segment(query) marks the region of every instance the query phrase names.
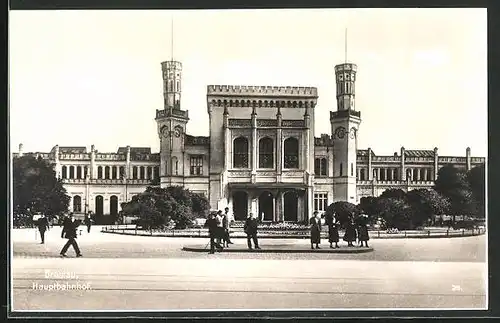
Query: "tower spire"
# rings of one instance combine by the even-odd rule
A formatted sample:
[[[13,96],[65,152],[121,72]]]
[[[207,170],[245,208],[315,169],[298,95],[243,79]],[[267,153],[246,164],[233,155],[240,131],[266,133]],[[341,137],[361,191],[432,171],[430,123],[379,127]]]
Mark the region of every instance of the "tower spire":
[[[174,59],[174,28],[173,17],[171,17],[171,61],[175,60]]]
[[[347,63],[347,28],[345,28],[345,63]]]

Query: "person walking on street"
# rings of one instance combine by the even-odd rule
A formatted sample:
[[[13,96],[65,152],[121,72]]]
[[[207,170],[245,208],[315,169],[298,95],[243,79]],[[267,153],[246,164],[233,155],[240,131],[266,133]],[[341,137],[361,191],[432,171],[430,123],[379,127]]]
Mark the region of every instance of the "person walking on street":
[[[225,210],[224,214],[222,215],[223,233],[223,246],[227,247],[232,243],[230,239],[229,232],[230,223],[229,212],[229,208],[226,207]]]
[[[40,218],[37,221],[38,230],[39,230],[41,238],[41,244],[44,244],[45,236],[45,232],[50,229],[49,223],[47,218],[43,213]]]
[[[311,249],[314,249],[314,244],[316,244],[316,249],[320,249],[319,245],[321,240],[321,220],[317,211],[313,212],[313,216],[310,220],[311,240]]]
[[[69,218],[64,219],[63,228],[61,234],[61,238],[65,238],[68,239],[67,243],[65,244],[60,253],[61,257],[66,257],[66,253],[70,245],[74,248],[77,257],[82,257],[82,255],[78,245],[76,241],[77,235],[77,229],[81,222],[75,220],[73,213],[70,213]]]
[[[90,211],[89,214],[85,215],[85,217],[84,222],[87,227],[87,232],[90,233],[92,222],[90,215]]]
[[[339,224],[335,216],[335,214],[330,214],[326,216],[326,223],[328,227],[328,232],[329,238],[330,248],[335,248],[339,248],[338,244],[339,240],[339,231],[338,233]],[[335,247],[333,245],[333,243],[335,243]]]
[[[250,213],[245,222],[244,227],[244,232],[245,232],[247,236],[247,240],[248,248],[253,250],[252,245],[252,239],[254,244],[255,249],[262,249],[259,247],[257,235],[258,229],[258,220],[254,217],[253,213]]]
[[[217,224],[216,215],[213,211],[209,215],[208,219],[206,221],[204,226],[208,228],[209,232],[210,244],[210,254],[214,254],[215,252],[215,247],[219,251],[223,250],[223,247],[217,242],[218,230]]]

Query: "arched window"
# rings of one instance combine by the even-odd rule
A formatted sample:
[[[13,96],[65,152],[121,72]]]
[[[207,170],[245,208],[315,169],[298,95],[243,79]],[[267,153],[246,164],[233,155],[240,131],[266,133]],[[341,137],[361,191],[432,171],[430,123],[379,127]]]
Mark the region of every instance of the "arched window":
[[[103,177],[102,166],[98,166],[98,174],[97,178],[100,179],[104,178]]]
[[[133,177],[131,178],[136,179],[137,179],[138,173],[137,166],[133,166]]]
[[[291,169],[296,168],[294,169],[299,168],[299,148],[298,141],[296,138],[291,137],[287,139],[286,139],[284,143],[284,168]]]
[[[85,166],[84,169],[84,178],[87,178],[88,174],[88,166]]]
[[[364,181],[365,179],[365,169],[363,168],[361,169],[360,170],[360,180]]]
[[[181,91],[180,86],[180,81],[177,81],[176,84],[176,91]]]
[[[343,176],[343,165],[344,164],[340,163],[339,168],[339,176]]]
[[[168,83],[169,92],[173,92],[173,81],[171,80],[169,80]]]
[[[69,169],[69,178],[72,179],[74,178],[74,166],[70,166]]]
[[[140,177],[138,178],[143,179],[145,178],[145,171],[144,166],[140,166]]]
[[[77,179],[81,179],[82,177],[82,168],[81,166],[77,166],[76,171],[76,177]]]
[[[153,174],[153,168],[151,167],[147,167],[147,179],[153,179],[152,172]]]
[[[73,198],[73,212],[77,213],[81,212],[81,197],[79,195],[75,195]]]
[[[62,166],[62,173],[61,175],[63,179],[66,179],[67,177],[67,166]]]
[[[236,168],[247,168],[249,167],[248,156],[248,140],[244,137],[239,137],[234,140],[233,145],[233,167]]]
[[[105,166],[105,179],[110,179],[110,168],[109,166]]]
[[[353,163],[351,163],[351,176],[354,176],[354,170]]]
[[[268,137],[266,137],[259,140],[259,168],[273,168],[274,166],[274,144],[272,139]]]
[[[177,157],[172,157],[172,161],[171,165],[172,169],[171,172],[172,170],[172,175],[178,175],[178,162]]]
[[[321,158],[316,158],[315,161],[315,175],[318,176],[327,176],[327,159],[323,157]]]
[[[117,166],[116,166],[112,168],[112,179],[117,179],[117,172],[118,174]]]
[[[160,173],[159,166],[155,166],[154,169],[154,179],[158,179],[160,177]]]
[[[121,179],[125,178],[125,168],[124,166],[120,166],[119,170],[120,178]]]

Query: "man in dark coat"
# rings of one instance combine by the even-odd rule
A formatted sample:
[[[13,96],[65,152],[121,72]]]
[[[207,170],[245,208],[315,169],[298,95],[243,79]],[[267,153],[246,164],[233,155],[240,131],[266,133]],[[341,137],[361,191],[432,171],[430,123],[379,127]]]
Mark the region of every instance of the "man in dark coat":
[[[343,239],[345,241],[349,244],[347,245],[353,247],[353,242],[356,241],[356,229],[354,223],[352,219],[349,219],[346,224],[345,233]]]
[[[364,241],[366,247],[368,247],[368,244],[369,236],[367,224],[368,220],[368,216],[363,214],[364,215],[361,215],[358,221],[358,238],[360,245],[360,247],[363,247],[363,243]]]
[[[254,245],[256,250],[257,249],[262,249],[259,247],[257,235],[258,227],[258,220],[254,217],[253,213],[250,213],[245,222],[244,227],[244,232],[246,233],[247,237],[247,244],[249,249],[253,249],[252,246],[251,241],[253,240]]]
[[[61,257],[66,257],[66,253],[70,245],[73,246],[77,257],[83,257],[76,241],[77,235],[77,229],[80,224],[80,221],[75,220],[73,213],[70,213],[70,216],[64,220],[63,227],[61,234],[61,238],[65,238],[68,239],[67,243],[65,244],[60,253]]]
[[[216,213],[212,212],[209,215],[208,219],[206,221],[204,226],[208,228],[209,229],[210,247],[210,254],[214,254],[215,252],[215,247],[219,251],[223,250],[223,248],[218,242],[218,236],[219,232],[217,224],[216,215]]]
[[[92,221],[90,215],[90,211],[89,214],[85,215],[85,217],[84,222],[87,227],[87,232],[90,233],[91,225],[92,225]]]
[[[46,230],[50,229],[49,228],[49,223],[47,218],[45,215],[41,215],[41,216],[37,221],[38,230],[39,230],[41,238],[41,244],[44,244],[44,238]]]
[[[329,237],[330,248],[339,248],[338,244],[339,240],[339,231],[338,233],[339,224],[334,214],[330,214],[326,216],[326,223],[328,227]],[[335,243],[335,247],[333,247],[333,243]]]
[[[321,220],[317,211],[313,212],[313,216],[310,220],[311,240],[311,249],[314,249],[314,244],[316,244],[316,249],[320,249],[319,245],[321,240]]]

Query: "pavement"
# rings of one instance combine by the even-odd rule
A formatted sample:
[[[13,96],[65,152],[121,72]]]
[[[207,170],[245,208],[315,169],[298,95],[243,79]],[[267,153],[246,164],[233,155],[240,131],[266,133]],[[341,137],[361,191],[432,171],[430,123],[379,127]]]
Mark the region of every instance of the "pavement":
[[[90,235],[83,231],[78,241],[84,257],[75,259],[72,248],[68,252],[69,258],[58,258],[59,251],[66,240],[60,239],[60,228],[54,228],[47,233],[46,244],[38,244],[34,229],[12,230],[13,256],[11,261],[14,310],[37,310],[41,311],[66,310],[149,310],[300,309],[379,309],[442,308],[481,309],[487,306],[486,293],[487,279],[486,236],[481,236],[447,239],[393,239],[370,241],[374,251],[358,254],[320,253],[216,253],[188,252],[181,249],[187,245],[206,245],[208,239],[121,236],[101,233],[99,227],[93,227]],[[272,244],[301,248],[309,245],[308,240],[261,239],[262,248],[271,248]],[[235,246],[245,247],[246,239],[234,239]]]

